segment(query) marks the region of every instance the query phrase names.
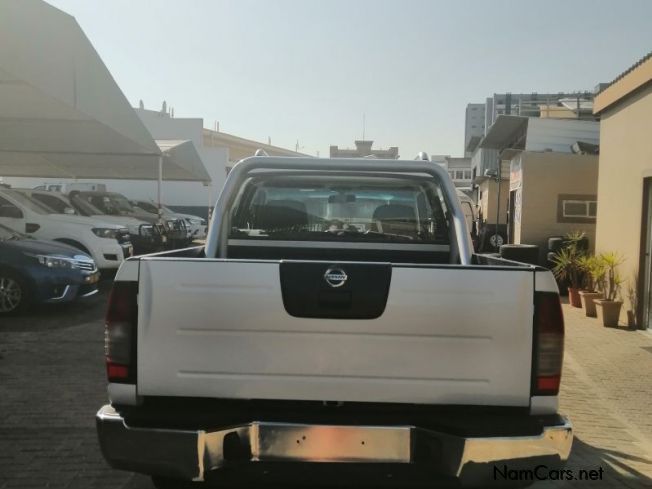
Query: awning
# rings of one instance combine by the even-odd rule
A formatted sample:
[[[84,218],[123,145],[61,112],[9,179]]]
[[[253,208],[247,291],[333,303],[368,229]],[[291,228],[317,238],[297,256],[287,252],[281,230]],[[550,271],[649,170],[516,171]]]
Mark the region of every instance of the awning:
[[[524,131],[527,127],[528,118],[523,116],[499,115],[494,123],[489,129],[487,133],[478,146],[484,148],[501,150],[511,144],[520,132]]]
[[[92,178],[107,179],[158,180],[158,171],[159,155],[139,155],[103,154],[45,153],[27,152],[21,153],[0,151],[0,176],[87,179]],[[156,142],[158,148],[163,157],[162,179],[173,181],[193,181],[210,182],[211,179],[192,141],[161,140]]]
[[[211,177],[206,169],[200,156],[194,144],[191,140],[156,140],[156,144],[160,149],[164,156],[163,165],[163,180],[180,180],[201,181],[207,183],[211,181]]]
[[[130,105],[101,59],[73,17],[39,0],[2,0],[0,7],[0,176],[91,178],[158,179],[158,161],[161,150]],[[181,148],[170,150],[164,162],[163,178],[167,180],[207,181],[207,173],[194,149],[183,143]],[[193,163],[175,164],[188,156]]]

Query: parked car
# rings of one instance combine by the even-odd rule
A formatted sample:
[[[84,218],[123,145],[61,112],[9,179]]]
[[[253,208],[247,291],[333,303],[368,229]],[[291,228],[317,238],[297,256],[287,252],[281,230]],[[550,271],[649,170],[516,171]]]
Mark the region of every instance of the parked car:
[[[159,227],[141,220],[128,216],[118,216],[105,214],[87,201],[76,197],[77,192],[73,191],[68,195],[55,191],[28,189],[14,189],[20,192],[61,214],[75,214],[119,225],[128,229],[135,254],[144,254],[164,250]]]
[[[38,239],[59,241],[74,247],[91,256],[99,268],[104,269],[118,268],[122,261],[133,254],[133,250],[128,229],[119,225],[81,216],[57,213],[51,209],[15,190],[6,188],[0,186],[0,223],[14,230],[34,237]]]
[[[92,258],[78,249],[58,242],[36,240],[0,224],[0,315],[5,315],[25,309],[28,305],[36,303],[53,303],[66,302],[89,297],[97,293],[97,283],[99,279],[99,272]]]
[[[573,436],[571,423],[557,411],[563,356],[564,326],[557,285],[549,270],[474,253],[460,202],[446,170],[428,161],[252,157],[233,166],[216,205],[205,246],[129,259],[118,270],[107,312],[105,352],[110,403],[99,410],[96,419],[101,450],[112,467],[151,474],[157,487],[176,487],[184,481],[240,481],[269,472],[279,487],[295,481],[301,470],[326,475],[352,481],[369,472],[402,488],[398,476],[416,480],[456,479],[463,486],[485,487],[494,482],[493,465],[518,470],[544,464],[550,471],[561,468],[569,456]]]
[[[88,202],[99,209],[104,213],[111,215],[128,216],[159,226],[165,236],[166,247],[171,248],[184,247],[187,243],[187,234],[185,226],[182,221],[173,218],[165,219],[161,223],[158,215],[146,211],[132,205],[128,199],[123,195],[115,192],[87,191],[80,191],[74,195]]]
[[[163,215],[166,219],[175,218],[184,221],[187,229],[187,236],[189,240],[202,239],[206,238],[207,222],[204,218],[198,216],[176,212],[166,206],[161,206]],[[130,201],[133,205],[151,213],[158,214],[158,205],[150,201],[136,200]]]

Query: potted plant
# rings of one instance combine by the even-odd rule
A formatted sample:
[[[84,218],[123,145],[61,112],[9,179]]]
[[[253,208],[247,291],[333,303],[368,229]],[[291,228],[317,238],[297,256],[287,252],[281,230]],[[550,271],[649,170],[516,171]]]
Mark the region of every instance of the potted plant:
[[[572,307],[582,308],[581,298],[579,292],[583,279],[583,272],[580,266],[580,260],[586,253],[580,249],[578,243],[584,236],[581,232],[567,235],[567,244],[555,254],[552,259],[553,265],[552,271],[558,280],[568,283],[569,301]]]
[[[618,299],[622,281],[618,273],[617,267],[624,261],[617,253],[610,252],[599,255],[599,259],[603,264],[605,268],[605,276],[600,285],[603,295],[603,299],[594,299],[595,304],[601,312],[604,327],[618,327],[620,312],[623,302]]]
[[[593,255],[585,255],[579,258],[579,265],[584,277],[584,288],[579,292],[585,311],[586,317],[597,317],[596,305],[593,299],[599,299],[603,297],[602,293],[597,290],[597,285],[603,281],[606,270],[602,261]]]
[[[637,329],[636,312],[638,309],[638,291],[637,287],[638,281],[638,276],[639,275],[635,274],[632,281],[630,281],[628,285],[627,292],[630,308],[627,312],[628,327],[632,329]]]

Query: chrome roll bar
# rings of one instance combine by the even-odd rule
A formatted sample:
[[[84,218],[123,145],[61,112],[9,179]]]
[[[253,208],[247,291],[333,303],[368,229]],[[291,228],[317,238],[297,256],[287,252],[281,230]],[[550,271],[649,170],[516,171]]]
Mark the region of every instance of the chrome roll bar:
[[[463,212],[452,183],[446,184],[449,178],[448,174],[441,166],[425,160],[342,159],[332,159],[255,156],[240,161],[233,167],[228,176],[215,206],[206,242],[205,252],[207,257],[226,258],[229,229],[229,212],[240,188],[253,170],[296,170],[406,173],[419,173],[429,175],[444,183],[441,187],[451,219],[461,264],[471,265],[472,247]]]

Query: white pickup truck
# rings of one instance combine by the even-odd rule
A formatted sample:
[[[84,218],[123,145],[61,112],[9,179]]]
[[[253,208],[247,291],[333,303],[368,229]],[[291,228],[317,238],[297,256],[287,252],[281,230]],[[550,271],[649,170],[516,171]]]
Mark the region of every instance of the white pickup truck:
[[[572,425],[556,411],[563,356],[564,325],[556,283],[547,269],[474,254],[458,197],[446,171],[428,161],[252,157],[235,165],[217,202],[205,246],[128,259],[118,271],[108,307],[106,326],[106,361],[110,403],[100,409],[95,418],[102,452],[112,467],[151,474],[157,487],[180,487],[181,481],[267,482],[282,484],[330,480],[395,482],[401,488],[409,481],[447,481],[481,488],[494,481],[495,469],[532,469],[541,464],[558,469],[568,458],[572,442]]]

